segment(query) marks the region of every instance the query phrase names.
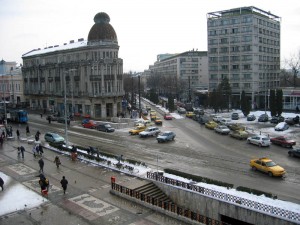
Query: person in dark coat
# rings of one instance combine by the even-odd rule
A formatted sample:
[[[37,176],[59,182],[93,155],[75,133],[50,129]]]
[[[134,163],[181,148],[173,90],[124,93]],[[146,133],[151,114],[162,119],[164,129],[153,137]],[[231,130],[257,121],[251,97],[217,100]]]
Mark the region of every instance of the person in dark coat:
[[[43,147],[40,143],[39,146],[39,153],[41,157],[44,152],[43,149]]]
[[[37,162],[39,163],[40,171],[41,173],[45,172],[43,170],[44,166],[44,162],[42,158]]]
[[[65,176],[63,176],[61,182],[60,182],[62,186],[64,193],[64,195],[67,189],[68,182],[66,178],[65,180]]]
[[[26,134],[29,135],[30,133],[29,126],[27,124],[26,129]]]
[[[24,155],[25,149],[22,145],[20,148],[21,155],[24,160]]]
[[[4,182],[2,178],[0,176],[0,187],[2,188],[2,192],[4,189]]]
[[[17,138],[18,140],[20,137],[20,133],[18,129],[16,130]]]

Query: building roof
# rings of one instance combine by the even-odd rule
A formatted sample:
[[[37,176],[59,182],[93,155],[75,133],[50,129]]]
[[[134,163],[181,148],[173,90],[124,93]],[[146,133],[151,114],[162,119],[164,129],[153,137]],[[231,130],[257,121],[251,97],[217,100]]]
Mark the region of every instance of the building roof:
[[[110,18],[106,13],[102,12],[99,13],[94,16],[94,21],[95,23],[90,30],[89,34],[88,35],[88,41],[104,41],[106,40],[117,41],[117,36],[115,31],[113,27],[109,24],[110,20]]]

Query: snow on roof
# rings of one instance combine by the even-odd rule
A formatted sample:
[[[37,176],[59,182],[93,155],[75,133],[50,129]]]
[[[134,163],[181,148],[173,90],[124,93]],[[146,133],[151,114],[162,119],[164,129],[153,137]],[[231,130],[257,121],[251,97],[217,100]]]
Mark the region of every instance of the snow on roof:
[[[87,41],[80,41],[76,42],[70,41],[70,43],[69,44],[65,43],[63,45],[59,46],[60,45],[49,46],[43,49],[40,49],[40,48],[32,50],[22,55],[24,57],[32,56],[40,54],[44,54],[52,52],[65,50],[77,48],[84,47],[88,46],[87,45]]]

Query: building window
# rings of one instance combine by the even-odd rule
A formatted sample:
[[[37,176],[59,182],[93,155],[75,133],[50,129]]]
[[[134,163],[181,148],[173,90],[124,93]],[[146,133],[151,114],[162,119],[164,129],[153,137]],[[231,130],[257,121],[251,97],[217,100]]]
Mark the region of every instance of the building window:
[[[232,69],[234,70],[238,70],[239,69],[239,65],[232,65]]]

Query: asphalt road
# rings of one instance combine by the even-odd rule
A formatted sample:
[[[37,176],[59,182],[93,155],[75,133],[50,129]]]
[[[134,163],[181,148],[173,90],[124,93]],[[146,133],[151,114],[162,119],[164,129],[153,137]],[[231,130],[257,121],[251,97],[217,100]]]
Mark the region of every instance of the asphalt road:
[[[170,168],[189,173],[234,184],[235,187],[240,186],[248,187],[268,192],[278,196],[279,199],[290,201],[300,204],[300,198],[299,194],[300,184],[300,176],[299,159],[295,158],[290,158],[287,153],[288,149],[273,145],[267,148],[260,148],[256,146],[248,144],[244,141],[237,140],[224,135],[217,134],[213,131],[209,130],[188,118],[169,121],[163,121],[162,131],[169,130],[175,131],[176,135],[175,141],[167,143],[158,144],[154,137],[144,138],[140,138],[137,136],[130,136],[127,129],[118,129],[113,133],[108,133],[82,128],[79,123],[71,122],[73,123],[68,133],[70,143],[74,143],[78,145],[99,147],[100,150],[123,156],[141,161],[154,168],[158,167],[159,169]],[[285,178],[273,178],[259,172],[255,172],[250,169],[249,162],[251,158],[265,157],[269,157],[287,170],[287,174]],[[47,131],[52,131],[60,133],[64,136],[64,125],[53,122],[50,124],[43,118],[38,115],[31,114],[29,125],[32,130],[39,130],[43,134]],[[25,126],[22,125],[21,129],[25,130]]]

